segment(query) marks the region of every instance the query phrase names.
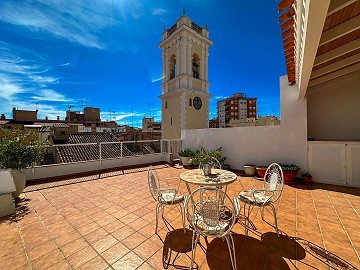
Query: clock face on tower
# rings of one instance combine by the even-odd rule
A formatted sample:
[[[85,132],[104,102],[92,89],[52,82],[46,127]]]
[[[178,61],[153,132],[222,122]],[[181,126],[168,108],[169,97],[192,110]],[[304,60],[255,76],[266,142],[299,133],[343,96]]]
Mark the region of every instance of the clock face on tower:
[[[193,100],[193,105],[195,109],[199,110],[202,106],[202,101],[199,97],[195,97]]]

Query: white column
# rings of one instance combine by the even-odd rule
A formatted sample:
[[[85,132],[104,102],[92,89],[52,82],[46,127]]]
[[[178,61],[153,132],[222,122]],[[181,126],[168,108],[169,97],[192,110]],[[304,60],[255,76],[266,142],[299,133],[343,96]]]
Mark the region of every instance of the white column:
[[[162,57],[162,70],[163,82],[167,81],[166,80],[166,77],[165,77],[167,73],[166,70],[166,58],[167,60],[166,55],[166,54],[163,50]]]
[[[165,56],[165,71],[164,73],[165,77],[165,81],[168,81],[170,77],[170,68],[169,64],[170,58],[169,60],[169,55],[168,51],[166,51]]]
[[[175,45],[177,49],[176,60],[176,76],[177,78],[180,74],[180,64],[181,60],[179,59],[181,59],[180,50],[180,44],[178,43]]]
[[[199,73],[200,77],[198,77],[202,80],[206,80],[205,77],[205,48],[203,47],[201,51],[200,66],[200,75]]]
[[[188,54],[187,59],[188,61],[187,70],[186,74],[190,76],[191,78],[192,76],[192,51],[191,53],[192,44],[190,41],[188,44]]]
[[[187,42],[188,41],[184,40],[180,42],[181,50],[181,67],[180,74],[186,74],[186,50]]]
[[[207,82],[208,80],[208,59],[209,53],[206,49],[205,54],[204,63],[205,61],[204,65],[205,67],[204,74],[204,78]]]

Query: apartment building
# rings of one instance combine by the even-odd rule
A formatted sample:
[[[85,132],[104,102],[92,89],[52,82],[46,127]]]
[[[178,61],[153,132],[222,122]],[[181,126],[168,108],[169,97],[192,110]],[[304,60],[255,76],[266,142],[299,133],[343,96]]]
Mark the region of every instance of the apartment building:
[[[230,121],[234,120],[238,120],[241,122],[247,122],[247,118],[257,118],[257,98],[247,98],[244,93],[235,93],[232,97],[222,100],[218,101],[217,105],[218,115],[219,127],[222,128],[229,126]]]

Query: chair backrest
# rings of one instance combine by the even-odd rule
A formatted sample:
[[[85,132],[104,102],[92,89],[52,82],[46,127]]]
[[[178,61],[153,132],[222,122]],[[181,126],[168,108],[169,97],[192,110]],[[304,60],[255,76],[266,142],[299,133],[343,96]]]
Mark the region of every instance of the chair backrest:
[[[274,195],[271,199],[271,201],[275,202],[276,201],[280,198],[283,188],[284,181],[283,172],[280,165],[276,163],[272,163],[267,169],[265,173],[264,180],[264,188],[268,189],[269,190],[274,191]]]
[[[158,199],[158,189],[160,188],[160,184],[158,176],[156,171],[153,166],[149,166],[148,171],[148,182],[150,191],[153,198],[157,201]]]
[[[207,186],[196,189],[186,200],[185,205],[185,210],[187,218],[192,228],[200,234],[204,236],[221,237],[230,232],[236,220],[236,213],[234,203],[226,194],[225,192],[218,188],[214,187],[205,187]]]

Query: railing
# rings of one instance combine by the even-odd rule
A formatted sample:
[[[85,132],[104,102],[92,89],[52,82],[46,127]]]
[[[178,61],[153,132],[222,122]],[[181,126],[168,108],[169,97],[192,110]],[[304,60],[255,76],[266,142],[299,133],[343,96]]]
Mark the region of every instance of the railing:
[[[197,33],[202,34],[202,27],[199,26],[193,22],[191,24],[191,29],[195,30]]]
[[[97,160],[103,161],[102,160],[123,158],[127,158],[135,156],[152,155],[162,154],[164,153],[171,154],[174,159],[178,158],[178,153],[181,149],[181,140],[145,140],[143,141],[106,142],[96,143],[66,144],[48,146],[45,151],[45,155],[41,165],[72,163]]]
[[[168,34],[168,36],[171,36],[177,29],[177,24],[175,23],[171,28],[167,30]]]

